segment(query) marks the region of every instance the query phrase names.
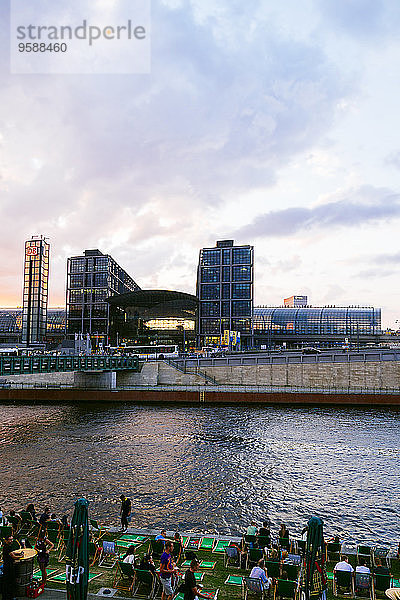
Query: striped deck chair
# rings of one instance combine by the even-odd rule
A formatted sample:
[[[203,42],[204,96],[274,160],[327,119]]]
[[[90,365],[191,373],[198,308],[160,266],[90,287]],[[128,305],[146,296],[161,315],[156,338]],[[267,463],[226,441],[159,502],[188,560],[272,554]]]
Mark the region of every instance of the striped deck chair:
[[[199,550],[212,551],[214,544],[214,538],[207,537],[203,537],[205,538],[202,538],[199,548]]]
[[[119,556],[118,553],[118,548],[116,542],[107,541],[103,541],[100,555],[99,560],[99,566],[110,569],[114,568]]]

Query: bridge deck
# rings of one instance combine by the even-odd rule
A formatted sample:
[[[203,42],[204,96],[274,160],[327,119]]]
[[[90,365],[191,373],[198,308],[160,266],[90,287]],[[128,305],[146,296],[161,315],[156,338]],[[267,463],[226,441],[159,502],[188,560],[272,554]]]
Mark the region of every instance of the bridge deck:
[[[2,356],[0,359],[0,376],[23,374],[80,371],[120,371],[124,370],[139,371],[139,361],[137,357],[119,357],[97,356],[24,356],[17,357]]]

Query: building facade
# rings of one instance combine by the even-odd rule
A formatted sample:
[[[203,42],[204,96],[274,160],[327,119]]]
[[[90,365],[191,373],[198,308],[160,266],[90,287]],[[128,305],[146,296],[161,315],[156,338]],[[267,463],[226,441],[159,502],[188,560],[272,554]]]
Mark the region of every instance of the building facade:
[[[249,245],[235,245],[233,240],[217,241],[215,248],[204,248],[200,250],[197,278],[197,286],[198,312],[197,343],[198,347],[212,345],[217,346],[227,341],[226,332],[232,332],[239,333],[240,344],[235,345],[243,349],[253,346],[253,330],[252,325],[254,294],[254,247]]]
[[[24,277],[23,300],[22,335],[22,342],[28,346],[33,344],[44,343],[46,334],[48,291],[49,265],[49,244],[43,236],[34,236],[25,243]]]
[[[291,307],[306,307],[308,303],[308,299],[307,296],[301,295],[295,295],[284,299],[284,306]]]
[[[107,345],[108,341],[110,325],[110,306],[105,300],[111,296],[141,289],[128,273],[120,267],[110,255],[106,255],[96,249],[94,250],[85,250],[83,255],[68,258],[67,265],[66,305],[67,319],[67,334],[70,338],[77,334],[90,334],[94,348]]]
[[[358,346],[368,343],[379,343],[381,335],[381,309],[370,307],[303,307],[299,308],[281,307],[254,307],[254,333],[255,347],[259,349],[271,348],[284,345],[288,347],[301,347],[305,345],[315,345],[323,347],[347,344],[351,346]]]

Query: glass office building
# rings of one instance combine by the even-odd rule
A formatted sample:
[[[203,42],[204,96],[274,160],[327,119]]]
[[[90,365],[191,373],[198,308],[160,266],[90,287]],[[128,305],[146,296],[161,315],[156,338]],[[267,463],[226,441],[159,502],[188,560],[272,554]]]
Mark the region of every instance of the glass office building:
[[[48,293],[49,261],[49,245],[44,236],[35,236],[25,242],[24,278],[23,299],[22,338],[22,342],[27,345],[44,342],[46,333]]]
[[[79,333],[90,334],[93,346],[106,345],[108,342],[110,322],[110,306],[105,300],[110,296],[135,291],[141,289],[134,280],[117,263],[110,255],[105,255],[96,249],[94,250],[86,250],[83,255],[71,257],[67,262],[67,279],[66,300],[67,322],[67,333],[69,337]]]
[[[253,346],[252,340],[253,336],[252,327],[254,288],[254,247],[249,245],[235,246],[233,240],[224,240],[216,242],[216,247],[210,248],[204,248],[200,251],[197,277],[198,323],[197,346],[220,345],[223,341],[225,331],[240,332],[241,349]]]
[[[306,307],[300,308],[278,307],[254,307],[254,338],[256,347],[271,347],[285,343],[288,347],[292,346],[296,347],[309,343],[325,346],[343,344],[347,338],[351,342],[359,344],[377,341],[381,333],[381,309],[370,307]]]

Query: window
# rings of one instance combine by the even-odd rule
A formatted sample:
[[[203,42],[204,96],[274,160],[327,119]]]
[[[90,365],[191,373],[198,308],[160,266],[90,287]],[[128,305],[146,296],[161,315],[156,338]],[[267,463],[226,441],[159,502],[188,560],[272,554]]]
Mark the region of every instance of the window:
[[[233,301],[232,304],[232,316],[251,316],[251,302],[249,301]]]
[[[220,286],[219,284],[217,285],[202,285],[201,288],[201,299],[204,300],[211,300],[218,299],[220,295]]]
[[[202,255],[202,265],[210,266],[215,265],[219,265],[221,259],[219,250],[203,250]]]
[[[205,320],[201,320],[201,333],[206,334],[219,334],[220,330],[220,321],[215,319],[203,319]]]
[[[220,268],[218,267],[202,267],[201,273],[202,281],[203,282],[219,282],[220,278]]]
[[[242,283],[235,283],[233,284],[232,285],[232,298],[237,299],[250,299],[251,297],[251,293],[250,284]]]
[[[233,281],[250,281],[251,279],[251,267],[249,266],[244,265],[240,266],[234,266],[233,269]]]
[[[230,249],[226,249],[222,250],[222,259],[223,265],[229,265],[231,262],[231,253]]]
[[[222,316],[225,317],[230,317],[230,303],[229,301],[225,302],[222,302]]]
[[[201,304],[201,315],[204,317],[209,317],[213,316],[218,317],[220,316],[220,311],[219,302],[206,302]]]
[[[83,275],[81,274],[71,274],[70,279],[70,287],[73,288],[78,288],[83,287]]]
[[[222,298],[225,299],[229,299],[230,297],[230,284],[223,284],[222,287]]]
[[[233,264],[251,264],[251,252],[250,248],[233,248]]]
[[[230,267],[228,266],[224,266],[222,269],[222,280],[225,282],[229,282],[231,278],[230,275]]]
[[[85,270],[85,260],[83,259],[72,259],[70,265],[70,269],[71,273],[76,272],[74,273],[80,272],[84,272]]]

